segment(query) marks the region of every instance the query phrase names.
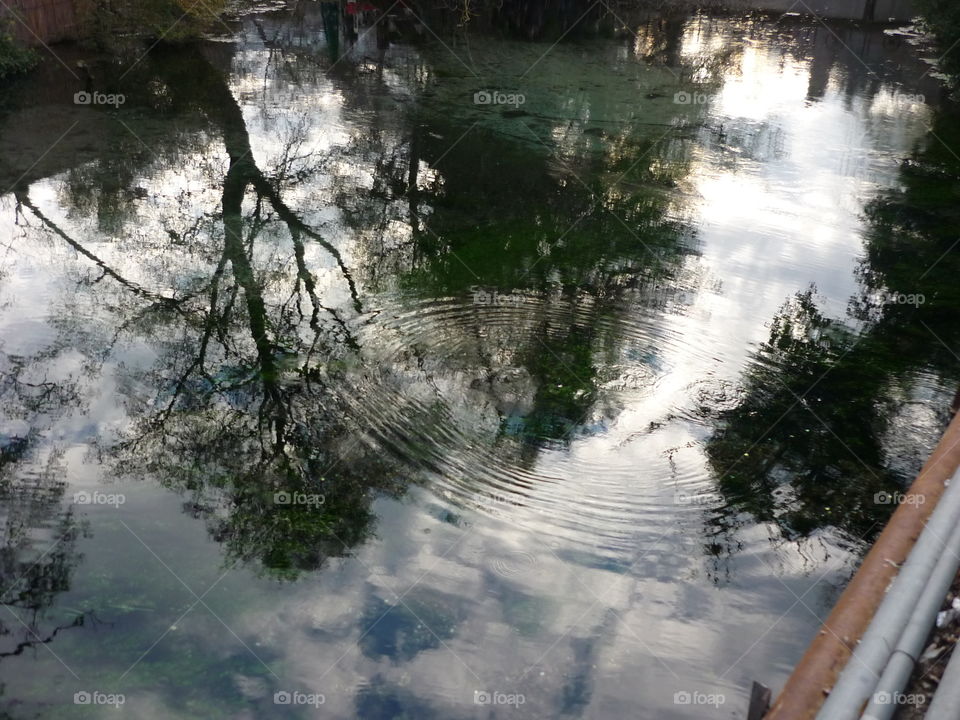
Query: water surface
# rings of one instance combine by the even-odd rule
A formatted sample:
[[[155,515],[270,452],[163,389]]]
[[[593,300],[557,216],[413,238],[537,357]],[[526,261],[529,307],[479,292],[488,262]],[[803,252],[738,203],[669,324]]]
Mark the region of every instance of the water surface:
[[[558,44],[476,32],[394,37],[324,27],[319,8],[247,14],[215,41],[97,65],[99,91],[125,93],[122,106],[74,105],[73,50],[7,90],[0,122],[0,233],[0,491],[3,497],[2,703],[8,717],[253,718],[744,717],[751,681],[780,686],[941,431],[957,382],[956,211],[958,124],[926,59],[932,52],[892,26],[732,12],[636,22],[613,35],[575,34]],[[690,707],[677,692],[719,696],[722,702]],[[119,708],[96,703],[122,693]],[[483,103],[485,91],[513,102]]]

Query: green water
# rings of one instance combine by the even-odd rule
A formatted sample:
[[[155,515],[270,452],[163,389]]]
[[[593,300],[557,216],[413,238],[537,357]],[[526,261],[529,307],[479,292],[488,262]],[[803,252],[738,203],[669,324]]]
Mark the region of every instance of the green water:
[[[379,49],[374,35],[324,29],[319,5],[249,13],[212,41],[111,61],[63,46],[36,73],[4,87],[0,119],[0,587],[0,708],[10,718],[744,718],[751,681],[779,687],[942,431],[959,381],[960,124],[928,62],[936,51],[887,25],[734,12],[632,21],[628,29],[529,42],[487,32],[400,33]],[[92,63],[92,91],[125,96],[122,105],[76,104],[75,60]],[[684,692],[713,704],[683,704]]]

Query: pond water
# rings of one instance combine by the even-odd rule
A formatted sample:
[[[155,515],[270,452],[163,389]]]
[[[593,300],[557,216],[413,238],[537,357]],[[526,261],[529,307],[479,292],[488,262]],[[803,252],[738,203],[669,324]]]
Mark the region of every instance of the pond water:
[[[741,11],[631,21],[626,29],[527,41],[496,33],[441,31],[400,14],[395,37],[324,23],[320,4],[247,13],[209,42],[93,64],[92,78],[72,77],[83,50],[59,47],[38,72],[5,88],[0,127],[0,472],[3,611],[0,615],[0,706],[9,718],[745,718],[750,682],[780,687],[944,427],[959,380],[958,189],[960,125],[929,60],[937,53],[897,26]]]

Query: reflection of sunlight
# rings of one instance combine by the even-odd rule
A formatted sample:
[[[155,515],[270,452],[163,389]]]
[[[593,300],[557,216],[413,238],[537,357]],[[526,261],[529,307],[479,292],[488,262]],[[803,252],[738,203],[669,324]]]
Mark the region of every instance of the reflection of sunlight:
[[[724,291],[749,311],[750,319],[740,318],[728,329],[748,342],[762,340],[767,332],[760,322],[772,316],[785,299],[804,287],[796,281],[798,270],[826,296],[831,313],[844,315],[847,299],[856,292],[855,267],[861,252],[862,206],[878,184],[894,183],[899,160],[887,152],[886,146],[905,147],[922,134],[926,109],[884,88],[868,108],[863,99],[848,100],[842,77],[834,76],[817,103],[808,102],[811,62],[791,59],[773,47],[746,40],[737,66],[721,75],[708,129],[701,132],[705,147],[695,151],[688,181],[696,198],[704,257],[715,274],[728,279]],[[895,113],[895,118],[886,118],[881,132],[874,132],[877,113]],[[702,33],[690,31],[689,47],[696,48]]]
[[[432,187],[443,187],[443,177],[436,168],[431,168],[425,161],[420,161],[417,172],[416,185],[419,190],[426,190]]]
[[[804,99],[807,90],[809,70],[805,65],[773,54],[769,49],[748,44],[744,47],[738,73],[729,73],[722,76],[722,88],[716,99],[714,111],[725,116],[761,120],[767,118],[778,109]]]
[[[691,22],[683,37],[681,47],[681,55],[688,59],[694,59],[719,52],[724,48],[727,42],[727,37],[721,32],[716,32],[716,27],[708,22],[704,24],[701,20]]]
[[[756,178],[744,178],[733,172],[699,176],[696,181],[696,190],[701,199],[701,216],[711,224],[729,225],[736,221],[745,221],[749,217],[751,223],[764,226],[775,226],[789,211],[791,204],[788,199],[770,197],[768,188]]]
[[[635,31],[636,38],[633,51],[637,56],[642,57],[652,54],[656,47],[657,43],[655,35],[644,26],[642,26]]]

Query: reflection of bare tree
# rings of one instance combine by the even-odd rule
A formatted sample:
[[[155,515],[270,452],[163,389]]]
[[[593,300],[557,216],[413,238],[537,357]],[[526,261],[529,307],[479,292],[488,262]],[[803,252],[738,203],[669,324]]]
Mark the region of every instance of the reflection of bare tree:
[[[208,118],[222,141],[229,159],[225,177],[211,181],[221,188],[219,215],[223,226],[209,225],[196,240],[212,248],[221,232],[222,244],[207,277],[173,297],[148,289],[73,237],[39,209],[25,192],[18,195],[19,206],[39,220],[42,228],[92,262],[120,291],[112,306],[119,334],[155,336],[161,355],[154,367],[126,369],[128,387],[154,387],[155,397],[131,396],[129,406],[136,422],[130,435],[110,451],[123,473],[141,470],[190,495],[189,511],[207,519],[212,534],[227,545],[231,553],[285,573],[318,566],[328,555],[339,555],[370,532],[370,486],[386,486],[383,463],[375,459],[341,462],[336,446],[351,433],[334,399],[324,392],[324,370],[316,364],[332,341],[348,351],[359,347],[342,312],[362,310],[356,283],[340,252],[283,200],[280,188],[285,168],[269,178],[255,163],[242,113],[220,74],[199,54],[180,49],[175,59],[151,67],[154,85],[178,89],[167,101],[175,108],[198,110]],[[324,305],[316,278],[308,264],[307,244],[318,245],[332,258],[350,297],[348,309]],[[293,250],[295,272],[268,272],[254,260],[256,244],[275,241],[282,227]],[[187,233],[169,228],[171,243],[181,240]],[[291,504],[276,502],[276,495],[294,499]],[[298,496],[314,500],[297,505]],[[291,146],[283,157],[296,154]]]
[[[145,288],[139,284],[126,278],[79,242],[72,238],[54,222],[48,218],[44,214],[30,199],[28,191],[16,191],[15,196],[20,207],[29,209],[42,225],[64,241],[77,252],[91,261],[101,270],[102,275],[92,283],[98,283],[103,277],[109,277],[117,282],[127,290],[154,303],[174,308],[191,298],[187,297],[177,299],[166,297]]]
[[[51,453],[44,463],[36,454],[35,446],[49,419],[76,404],[77,396],[70,382],[53,382],[37,376],[37,369],[56,352],[42,353],[39,364],[28,363],[20,358],[0,354],[0,401],[4,431],[0,436],[0,604],[5,609],[0,619],[0,658],[21,655],[26,649],[51,642],[62,630],[84,624],[84,615],[78,615],[69,623],[51,623],[45,615],[57,595],[69,589],[71,575],[80,559],[75,546],[81,529],[70,510],[64,508],[65,486],[57,452]]]
[[[204,121],[226,152],[223,167],[214,158],[201,165],[214,206],[202,218],[182,221],[169,213],[142,266],[118,262],[44,213],[25,191],[16,196],[26,217],[36,218],[44,232],[91,261],[100,277],[83,284],[90,296],[103,298],[113,337],[86,341],[91,352],[104,359],[122,338],[146,338],[157,359],[147,367],[125,364],[121,374],[126,407],[135,422],[121,444],[110,450],[121,472],[148,474],[189,495],[188,506],[233,553],[284,572],[313,568],[370,532],[370,489],[399,490],[393,461],[354,449],[356,408],[342,388],[370,389],[356,378],[367,372],[356,316],[362,312],[359,284],[374,288],[399,268],[401,281],[423,297],[466,296],[477,281],[545,300],[531,305],[525,338],[509,355],[524,374],[521,428],[497,397],[506,383],[497,347],[478,351],[483,376],[469,391],[489,393],[502,416],[501,432],[532,462],[541,444],[569,438],[595,402],[600,352],[615,352],[617,323],[603,320],[621,316],[648,288],[683,264],[683,227],[663,218],[663,195],[634,189],[635,175],[616,188],[582,188],[567,176],[563,199],[549,155],[520,144],[480,167],[465,145],[446,152],[465,127],[411,114],[400,131],[375,119],[353,139],[348,152],[377,171],[369,196],[335,185],[334,200],[364,241],[359,251],[369,259],[360,275],[310,221],[310,213],[285,199],[305,175],[297,168],[309,122],[295,123],[273,169],[257,166],[244,114],[222,75],[197,49],[157,50],[138,66],[128,102]],[[622,149],[608,163],[577,156],[576,172],[591,176],[621,172],[651,149],[649,143]],[[405,418],[418,432],[399,454],[415,461],[438,421],[432,406],[411,406]],[[405,381],[431,360],[414,346],[409,367],[396,372],[390,397],[403,398]],[[492,254],[484,236],[474,231],[477,198],[503,248]],[[277,506],[274,493],[323,494],[321,507]],[[380,243],[382,231],[399,217],[413,232],[409,243]],[[310,262],[318,247],[331,260],[333,280],[320,281]],[[474,313],[470,326],[444,328],[484,344],[481,314]],[[262,252],[282,245],[293,250],[285,263],[264,262]],[[530,202],[555,215],[549,228],[529,220]],[[102,172],[88,172],[110,197],[123,195]],[[342,284],[347,302],[333,302],[323,296],[330,281]],[[378,102],[376,87],[367,93],[347,94],[346,103]],[[192,280],[182,280],[185,268],[166,258],[189,252]],[[505,173],[524,180],[523,196],[503,186]],[[80,198],[86,207],[102,206],[95,186]],[[552,241],[575,224],[568,247]],[[151,283],[153,262],[170,278]],[[63,332],[84,334],[63,319]],[[269,71],[286,72],[286,56]],[[127,253],[139,252],[132,233]],[[449,201],[474,201],[473,210]]]

